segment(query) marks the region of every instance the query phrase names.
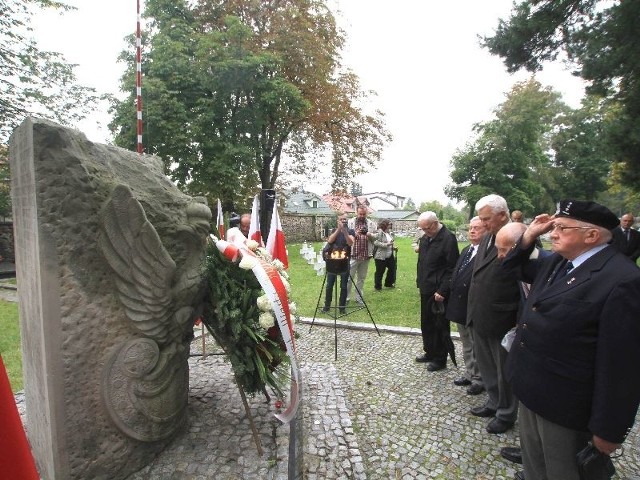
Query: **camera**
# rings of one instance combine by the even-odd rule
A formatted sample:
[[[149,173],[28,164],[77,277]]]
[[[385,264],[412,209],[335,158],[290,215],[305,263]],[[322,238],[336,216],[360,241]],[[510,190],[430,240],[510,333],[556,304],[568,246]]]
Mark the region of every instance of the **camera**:
[[[342,224],[344,227],[347,227],[348,222],[347,221],[343,221]]]
[[[359,231],[360,234],[367,234],[368,232],[368,228],[366,227],[362,227]]]

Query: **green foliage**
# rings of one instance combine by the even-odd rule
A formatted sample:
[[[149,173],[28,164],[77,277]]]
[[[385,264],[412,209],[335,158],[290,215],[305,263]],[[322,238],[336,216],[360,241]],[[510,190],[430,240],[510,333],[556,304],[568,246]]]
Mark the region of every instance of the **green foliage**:
[[[0,352],[12,387],[12,391],[15,392],[22,390],[23,386],[21,349],[19,323],[18,308],[17,303],[0,300],[0,332],[3,332],[0,336]]]
[[[495,112],[496,119],[476,126],[477,138],[453,156],[451,177],[452,183],[444,189],[448,196],[468,204],[471,216],[476,202],[479,198],[490,193],[498,193],[506,199],[511,208],[518,208],[529,216],[552,209],[558,195],[564,192],[558,178],[563,174],[576,174],[571,170],[577,161],[569,151],[570,129],[562,130],[560,123],[571,119],[568,107],[559,100],[559,95],[549,88],[544,88],[536,81],[532,79],[515,85],[505,101]],[[559,131],[564,132],[565,138],[558,137],[555,144],[561,154],[558,164],[553,164],[551,156],[554,134]],[[597,158],[591,161],[603,161]]]
[[[366,95],[360,90],[357,77],[341,71],[339,52],[344,40],[324,2],[315,0],[264,1],[236,0],[225,2],[202,0],[191,5],[183,0],[148,0],[145,13],[152,26],[144,39],[146,60],[142,62],[144,103],[145,149],[165,159],[166,170],[178,184],[190,193],[241,203],[259,188],[274,189],[284,166],[284,154],[292,158],[288,172],[303,175],[318,171],[328,147],[333,152],[332,167],[335,188],[345,185],[351,177],[369,168],[379,160],[384,142],[390,138],[382,123],[382,114],[367,115],[357,107]],[[120,58],[129,62],[129,70],[122,78],[122,90],[131,92],[127,100],[113,102],[114,119],[110,125],[117,144],[126,148],[134,148],[136,141],[133,56],[124,52]]]
[[[637,59],[640,54],[640,2],[634,1],[613,2],[602,0],[528,0],[517,4],[508,21],[500,20],[494,36],[484,38],[484,44],[492,54],[501,56],[509,72],[514,72],[524,68],[533,72],[542,69],[544,62],[555,59],[561,54],[566,55],[575,72],[589,83],[589,92],[603,97],[613,110],[606,127],[609,155],[626,166],[627,174],[621,179],[628,185],[640,191],[640,93]]]
[[[70,125],[83,118],[93,110],[97,97],[93,94],[94,90],[76,84],[72,65],[67,64],[63,57],[58,53],[40,50],[31,36],[30,18],[32,14],[31,7],[65,9],[71,8],[62,3],[49,0],[0,0],[0,143],[6,142],[10,133],[27,115],[48,116],[62,124]]]
[[[6,145],[0,144],[0,217],[10,217],[12,213],[11,199],[10,194],[11,185],[10,184],[10,175],[8,155],[8,149]]]
[[[266,392],[266,386],[272,387],[278,396],[283,397],[282,375],[286,373],[288,358],[285,352],[281,347],[276,336],[270,336],[258,322],[259,312],[255,301],[261,294],[261,287],[251,270],[243,270],[223,257],[214,245],[209,243],[204,271],[209,285],[209,297],[204,309],[203,320],[208,330],[229,358],[237,382],[246,393],[252,395],[259,392]]]

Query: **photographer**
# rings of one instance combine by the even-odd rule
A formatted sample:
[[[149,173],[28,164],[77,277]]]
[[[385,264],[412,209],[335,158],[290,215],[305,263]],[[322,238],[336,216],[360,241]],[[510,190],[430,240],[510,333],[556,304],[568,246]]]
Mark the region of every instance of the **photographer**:
[[[346,250],[347,259],[350,255],[351,247],[354,243],[354,238],[355,232],[348,229],[346,215],[339,213],[337,221],[337,228],[331,233],[327,239],[327,243],[323,251],[323,256],[326,258],[334,250]],[[345,313],[347,294],[347,286],[349,282],[349,270],[345,268],[345,271],[339,274],[327,272],[327,278],[325,300],[325,304],[322,312],[329,312],[332,300],[332,294],[337,276],[340,275],[340,292],[338,305],[340,313]]]
[[[369,262],[373,254],[373,248],[371,245],[376,236],[372,233],[368,231],[367,212],[367,207],[361,204],[357,208],[357,215],[354,221],[354,241],[350,265],[350,277],[354,279],[357,290],[356,302],[364,306],[363,293],[364,283],[368,272]],[[351,297],[351,291],[352,283],[349,281],[347,298]]]

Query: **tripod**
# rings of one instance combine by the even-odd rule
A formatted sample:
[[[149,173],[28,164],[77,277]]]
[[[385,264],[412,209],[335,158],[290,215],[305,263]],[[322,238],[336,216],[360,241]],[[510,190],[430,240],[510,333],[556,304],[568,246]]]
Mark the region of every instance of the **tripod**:
[[[341,275],[346,272],[334,273],[337,277],[333,286],[332,304],[328,307],[334,322],[334,360],[337,360],[338,341],[337,334],[337,319],[344,317],[361,310],[366,309],[368,315],[377,333],[380,337],[380,332],[362,295],[350,273],[347,273],[348,279],[357,293],[357,298],[361,299],[362,303],[357,306],[339,305],[340,302],[338,292],[338,279],[342,284],[342,279]],[[326,272],[323,280],[314,314],[310,328],[313,328],[317,314],[321,304],[323,294],[325,294],[325,286],[328,275],[332,272]],[[333,301],[335,299],[335,307]]]

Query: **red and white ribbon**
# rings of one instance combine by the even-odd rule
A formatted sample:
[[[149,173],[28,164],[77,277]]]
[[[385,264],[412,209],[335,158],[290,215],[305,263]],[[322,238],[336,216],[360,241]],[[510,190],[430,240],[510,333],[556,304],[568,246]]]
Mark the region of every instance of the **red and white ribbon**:
[[[224,240],[218,240],[215,236],[211,235],[214,242],[223,255],[231,261],[235,260],[239,253],[242,257],[241,263],[243,268],[251,269],[271,303],[284,342],[291,366],[291,397],[288,407],[282,412],[274,416],[284,423],[289,423],[294,417],[297,411],[301,397],[300,386],[301,388],[300,371],[297,359],[293,325],[290,312],[286,288],[278,271],[272,264],[257,256],[245,246],[234,245]]]

